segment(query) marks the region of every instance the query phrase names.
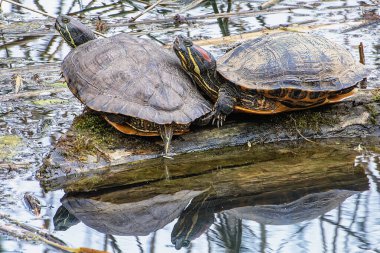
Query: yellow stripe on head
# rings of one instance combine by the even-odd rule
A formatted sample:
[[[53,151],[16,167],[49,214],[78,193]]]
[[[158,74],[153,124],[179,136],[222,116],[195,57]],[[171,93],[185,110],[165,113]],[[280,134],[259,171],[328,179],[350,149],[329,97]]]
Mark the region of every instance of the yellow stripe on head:
[[[76,47],[76,45],[73,38],[72,38],[71,34],[68,29],[67,25],[65,23],[65,27],[68,34],[69,35],[71,44],[75,47]]]
[[[194,72],[199,75],[200,75],[200,70],[198,66],[198,65],[193,57],[193,56],[189,47],[187,47],[187,48],[189,55],[190,59],[192,62],[194,66]]]

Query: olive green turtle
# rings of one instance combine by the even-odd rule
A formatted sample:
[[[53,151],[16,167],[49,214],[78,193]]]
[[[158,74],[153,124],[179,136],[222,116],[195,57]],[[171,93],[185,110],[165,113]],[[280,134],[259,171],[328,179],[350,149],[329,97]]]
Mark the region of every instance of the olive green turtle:
[[[179,135],[188,132],[190,123],[199,119],[211,111],[211,104],[204,99],[188,76],[182,69],[175,55],[151,41],[131,36],[127,34],[120,34],[107,38],[94,40],[90,30],[85,25],[68,16],[61,16],[56,21],[56,28],[68,43],[74,48],[64,59],[62,65],[62,72],[70,90],[81,102],[92,110],[100,112],[110,124],[123,133],[144,136],[161,136],[164,142],[165,154],[168,153],[172,135]]]

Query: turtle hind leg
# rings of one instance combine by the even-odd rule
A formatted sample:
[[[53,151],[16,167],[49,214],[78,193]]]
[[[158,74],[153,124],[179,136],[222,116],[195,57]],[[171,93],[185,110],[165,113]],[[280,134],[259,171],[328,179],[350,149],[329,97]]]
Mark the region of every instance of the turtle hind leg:
[[[165,156],[167,156],[169,152],[171,142],[173,135],[174,130],[173,129],[173,125],[171,124],[163,124],[165,125],[160,125],[159,129],[160,135],[164,143],[164,150]]]

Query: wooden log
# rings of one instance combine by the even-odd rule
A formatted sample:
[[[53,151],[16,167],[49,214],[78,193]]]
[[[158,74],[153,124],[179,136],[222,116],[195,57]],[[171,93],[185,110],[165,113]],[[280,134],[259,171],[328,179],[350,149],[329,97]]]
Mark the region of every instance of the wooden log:
[[[173,138],[172,149],[174,161],[182,161],[179,155],[183,154],[241,145],[251,145],[253,150],[257,151],[261,143],[278,143],[291,140],[317,139],[355,137],[379,136],[380,92],[376,91],[362,90],[355,96],[337,104],[296,112],[265,116],[238,114],[231,116],[223,127],[217,128],[212,126],[193,128],[191,133]],[[128,136],[119,133],[105,123],[99,116],[89,114],[78,118],[74,123],[70,131],[60,139],[55,148],[45,160],[45,165],[41,169],[39,175],[40,179],[51,183],[46,184],[47,189],[54,189],[70,181],[70,176],[77,178],[77,174],[96,173],[110,170],[110,166],[134,166],[152,158],[152,163],[161,168],[163,163],[168,163],[172,161],[162,158],[162,142],[159,137],[155,138]],[[195,153],[183,158],[194,161],[193,157],[201,156],[203,153]],[[141,180],[149,180],[149,172]],[[219,151],[211,151],[210,156],[214,156]]]

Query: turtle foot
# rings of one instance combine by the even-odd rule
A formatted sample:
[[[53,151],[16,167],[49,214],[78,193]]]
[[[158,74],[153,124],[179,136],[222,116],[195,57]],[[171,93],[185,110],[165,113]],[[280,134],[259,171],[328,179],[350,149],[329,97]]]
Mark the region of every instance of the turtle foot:
[[[212,125],[216,125],[218,128],[223,126],[224,121],[226,120],[227,115],[222,113],[223,112],[217,111],[215,111],[213,115]]]

